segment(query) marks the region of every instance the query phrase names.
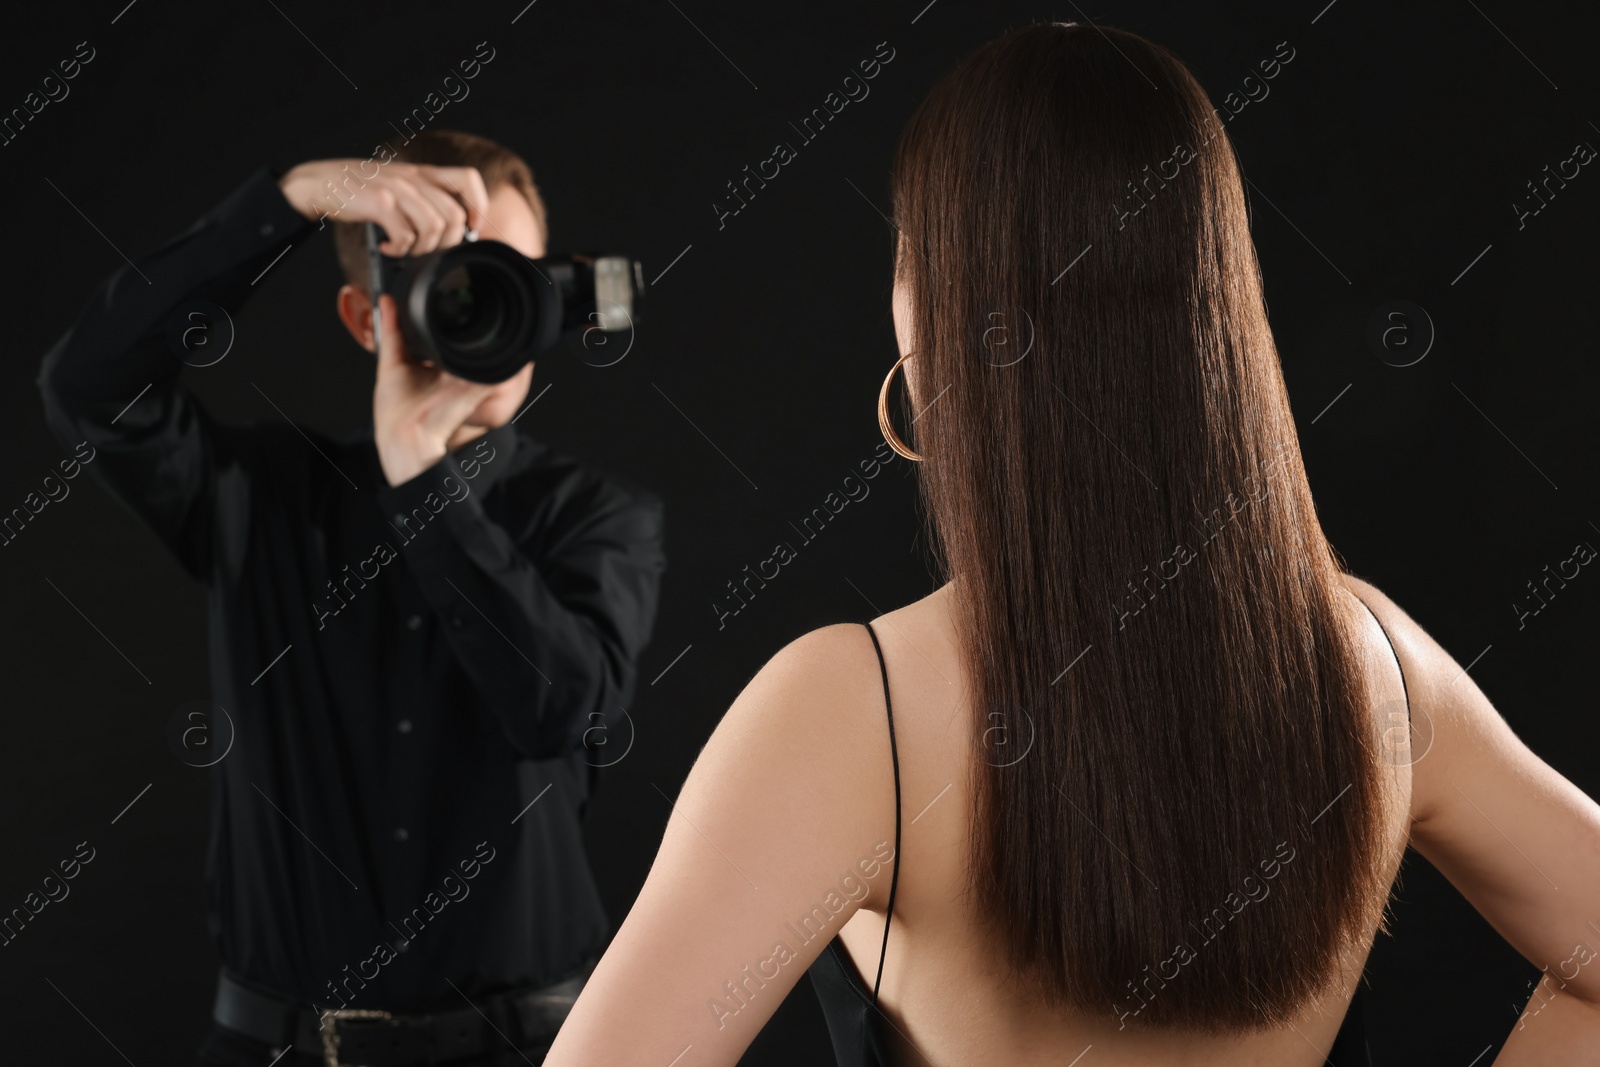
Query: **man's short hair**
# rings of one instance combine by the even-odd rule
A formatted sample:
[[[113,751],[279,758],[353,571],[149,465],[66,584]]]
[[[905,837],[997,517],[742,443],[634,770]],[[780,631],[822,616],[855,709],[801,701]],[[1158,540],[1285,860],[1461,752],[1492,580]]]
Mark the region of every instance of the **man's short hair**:
[[[542,235],[549,238],[546,209],[529,166],[517,153],[487,138],[456,130],[439,129],[423,131],[394,151],[393,160],[416,164],[475,167],[481,173],[486,190],[491,194],[498,188],[509,185],[517,190],[529,204]],[[364,223],[333,221],[333,236],[337,259],[347,283],[366,289],[369,276]]]

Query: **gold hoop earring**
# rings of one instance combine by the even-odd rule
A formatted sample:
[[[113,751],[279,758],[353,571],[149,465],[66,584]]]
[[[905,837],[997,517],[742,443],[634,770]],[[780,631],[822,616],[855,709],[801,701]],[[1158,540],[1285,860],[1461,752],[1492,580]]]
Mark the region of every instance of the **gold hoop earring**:
[[[923,461],[924,457],[907,447],[896,433],[891,421],[888,408],[889,389],[895,374],[913,353],[907,352],[898,359],[888,372],[881,387],[878,402],[878,416],[881,433],[894,452],[906,459],[917,462]]]

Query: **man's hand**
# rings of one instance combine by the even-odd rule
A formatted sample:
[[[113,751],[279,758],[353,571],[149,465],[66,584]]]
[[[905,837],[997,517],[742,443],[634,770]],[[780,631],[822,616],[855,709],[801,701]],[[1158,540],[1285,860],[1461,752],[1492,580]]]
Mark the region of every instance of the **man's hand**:
[[[376,175],[368,178],[361,168],[376,165],[371,161],[352,158],[311,161],[292,168],[278,182],[289,204],[311,221],[332,215],[345,222],[377,222],[388,235],[380,250],[390,256],[420,255],[461,242],[466,229],[480,229],[489,199],[481,173],[474,167],[420,165],[396,161],[381,164]]]
[[[418,363],[408,356],[400,333],[395,300],[386,294],[380,298],[380,322],[376,384],[374,392],[374,436],[384,474],[390,485],[399,485],[434,465],[444,456],[467,419],[498,385],[476,383],[455,377],[434,366]]]

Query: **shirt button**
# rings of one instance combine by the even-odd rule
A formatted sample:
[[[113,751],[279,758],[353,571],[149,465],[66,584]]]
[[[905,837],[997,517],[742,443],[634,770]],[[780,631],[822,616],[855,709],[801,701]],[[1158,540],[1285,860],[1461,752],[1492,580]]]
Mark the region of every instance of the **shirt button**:
[[[403,827],[399,827],[394,830],[394,836],[395,840],[402,842],[407,840],[409,836],[408,831]]]
[[[423,621],[421,616],[417,614],[412,614],[406,621],[407,628],[411,630],[416,630],[420,628]]]
[[[401,719],[396,725],[397,730],[401,733],[409,733],[412,728],[412,722],[408,719]]]
[[[463,622],[461,615],[451,614],[449,621],[452,628],[461,629]]]
[[[267,236],[271,235],[274,229],[273,223],[264,223],[261,227],[260,232],[262,236]]]

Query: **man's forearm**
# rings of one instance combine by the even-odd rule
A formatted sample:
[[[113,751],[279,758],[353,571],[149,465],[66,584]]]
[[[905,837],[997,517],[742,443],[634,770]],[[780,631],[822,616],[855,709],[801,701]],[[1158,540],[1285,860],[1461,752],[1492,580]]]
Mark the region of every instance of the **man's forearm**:
[[[155,252],[121,268],[97,289],[77,322],[45,356],[39,381],[52,426],[61,434],[72,436],[70,427],[84,421],[109,430],[128,404],[149,402],[174,383],[183,364],[183,348],[168,342],[174,317],[188,301],[200,299],[234,314],[250,294],[253,280],[273,257],[282,254],[310,225],[285,202],[268,168],[262,168],[185,232]],[[208,328],[219,333],[224,324],[211,322]]]
[[[621,710],[634,685],[638,647],[620,633],[618,616],[629,616],[621,628],[635,629],[633,617],[654,612],[633,596],[616,598],[589,611],[561,602],[532,563],[520,557],[488,572],[465,556],[451,563],[437,556],[422,568],[413,567],[426,596],[445,624],[445,637],[482,698],[499,717],[510,740],[529,758],[550,758],[570,750],[585,726],[594,726],[596,713],[608,727],[620,726]]]
[[[481,696],[501,719],[509,738],[526,755],[543,758],[566,752],[597,712],[607,725],[619,725],[622,704],[633,684],[636,659],[652,628],[662,563],[659,509],[649,500],[630,502],[601,515],[584,516],[584,530],[546,530],[551,542],[563,542],[560,554],[538,567],[485,512],[464,465],[452,456],[411,481],[379,490],[379,501],[424,594],[444,624],[444,635]]]
[[[285,202],[270,172],[264,167],[185,232],[158,251],[123,267],[97,289],[78,321],[45,356],[38,381],[49,427],[66,446],[84,443],[98,454],[92,474],[115,492],[199,580],[206,580],[211,562],[212,494],[218,470],[236,461],[234,450],[221,444],[222,434],[178,384],[185,348],[171,339],[191,328],[187,311],[197,310],[215,345],[227,343],[214,333],[231,329],[231,318],[252,291],[252,282],[309,225]]]

